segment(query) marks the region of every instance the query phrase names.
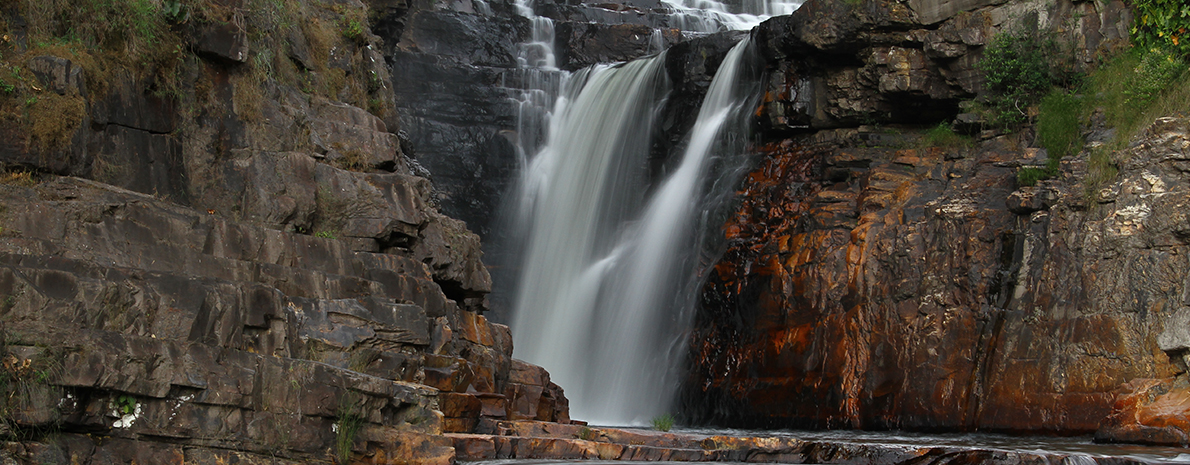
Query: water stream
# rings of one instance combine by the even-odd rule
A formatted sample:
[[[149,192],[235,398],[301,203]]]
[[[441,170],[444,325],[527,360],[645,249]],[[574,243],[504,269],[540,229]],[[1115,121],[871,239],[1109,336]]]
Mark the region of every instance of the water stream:
[[[1190,453],[1185,448],[1115,444],[1097,444],[1088,436],[1061,437],[1043,436],[1017,436],[983,433],[966,433],[938,434],[891,431],[880,432],[841,430],[829,431],[758,431],[736,430],[683,430],[675,432],[695,435],[753,437],[789,437],[825,444],[857,444],[870,446],[911,447],[942,447],[960,450],[980,450],[1032,453],[1065,456],[1056,461],[1049,461],[1054,465],[1093,465],[1103,463],[1131,463],[1160,465],[1190,463]],[[581,463],[587,465],[615,464],[619,465],[646,464],[656,465],[664,462],[533,460],[510,459],[472,463],[485,465],[564,464]]]
[[[746,40],[731,50],[716,73],[683,153],[673,154],[678,166],[660,180],[650,178],[650,159],[655,135],[654,122],[670,91],[660,30],[650,37],[650,49],[658,54],[627,63],[597,65],[572,73],[558,70],[553,48],[554,26],[551,19],[537,16],[530,0],[517,2],[518,12],[532,22],[532,39],[521,46],[517,79],[523,83],[515,143],[521,152],[522,174],[504,215],[506,247],[517,251],[517,284],[511,296],[515,355],[549,369],[554,381],[567,390],[572,416],[605,424],[640,424],[668,411],[677,386],[676,378],[698,278],[700,241],[714,203],[734,184],[731,174],[741,166],[740,149],[744,102],[757,97],[759,80],[749,68]],[[709,1],[667,0],[671,26],[700,33],[749,29],[773,15],[793,12],[802,1],[751,0],[732,12],[725,4]],[[712,162],[717,156],[733,163]],[[740,83],[742,73],[752,82]]]
[[[684,342],[698,269],[699,238],[717,191],[707,186],[733,184],[727,174],[738,170],[739,163],[708,163],[714,155],[738,155],[743,131],[722,131],[725,126],[742,126],[744,102],[756,98],[757,88],[749,81],[740,89],[741,73],[758,82],[747,55],[748,41],[741,42],[727,54],[712,81],[677,167],[659,183],[650,183],[649,160],[654,134],[654,121],[669,92],[664,52],[628,63],[592,66],[564,78],[556,101],[540,131],[546,135],[539,148],[523,137],[526,159],[512,219],[514,235],[522,241],[519,283],[513,297],[514,344],[516,356],[548,368],[555,382],[566,388],[573,416],[603,424],[640,424],[668,411],[677,385],[675,380]],[[705,19],[698,26],[709,30],[746,27],[759,16],[751,14],[733,16],[719,7],[698,10],[710,15],[679,11],[674,14]],[[544,38],[536,33],[526,50],[535,50]],[[553,61],[541,58],[539,68],[549,72]],[[536,30],[546,28],[532,16]],[[718,168],[708,176],[709,165]]]

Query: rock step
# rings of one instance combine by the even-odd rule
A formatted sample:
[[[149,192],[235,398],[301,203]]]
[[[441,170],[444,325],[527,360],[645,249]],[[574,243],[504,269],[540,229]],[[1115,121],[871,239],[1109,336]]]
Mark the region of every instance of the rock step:
[[[272,287],[255,282],[240,282],[101,266],[92,262],[55,257],[0,254],[0,294],[7,297],[0,308],[6,319],[39,322],[53,327],[99,330],[164,339],[206,343],[221,348],[298,358],[315,358],[314,349],[348,351],[359,346],[369,346],[368,359],[340,360],[342,365],[368,366],[368,371],[392,379],[414,380],[421,365],[420,358],[404,354],[404,346],[428,346],[431,342],[432,321],[420,306],[394,303],[391,299],[368,296],[346,299],[308,299],[288,296]],[[463,331],[477,340],[491,340],[480,330]],[[472,321],[456,324],[462,329],[468,323],[475,327],[480,323]],[[322,342],[318,347],[310,346],[310,341]]]
[[[61,178],[46,184],[55,184],[41,190],[55,192],[81,185],[89,200],[42,201],[31,189],[29,202],[6,202],[4,221],[6,240],[0,250],[29,255],[61,255],[117,266],[159,272],[183,273],[203,277],[230,278],[239,281],[256,281],[276,287],[288,295],[316,299],[333,299],[375,294],[383,294],[422,306],[433,316],[441,316],[453,305],[437,285],[427,265],[408,256],[355,252],[343,241],[283,232],[229,221],[156,201],[139,194],[92,186],[82,179]]]
[[[57,178],[29,192],[30,198],[24,202],[6,201],[5,221],[6,235],[47,240],[64,249],[106,258],[126,266],[144,268],[173,266],[172,271],[203,264],[193,257],[211,257],[321,271],[328,274],[360,276],[366,272],[366,266],[385,266],[392,271],[431,279],[431,272],[426,265],[408,256],[394,255],[382,260],[360,260],[349,240],[339,240],[281,231],[239,222],[181,207],[138,194],[75,178]],[[65,200],[57,200],[64,190],[71,192]],[[138,247],[137,254],[129,254],[128,247]]]
[[[883,444],[860,444],[841,442],[808,441],[789,436],[751,437],[659,432],[650,430],[565,425],[535,421],[509,421],[488,423],[490,434],[445,433],[453,442],[458,460],[467,461],[516,459],[578,460],[583,459],[638,461],[768,463],[828,463],[865,465],[874,464],[912,464],[916,465],[943,464],[993,464],[1016,465],[1044,463],[1140,464],[1135,460],[1117,457],[1097,457],[1057,453],[995,450],[942,446]]]
[[[49,375],[49,384],[35,384],[39,391],[25,395],[53,398],[55,402],[35,402],[40,408],[16,411],[12,419],[23,426],[49,425],[68,417],[71,423],[109,430],[112,436],[123,438],[149,436],[293,458],[306,454],[316,457],[335,445],[337,428],[350,418],[363,428],[352,441],[357,454],[368,450],[368,442],[391,442],[410,434],[418,437],[439,435],[443,425],[442,414],[436,411],[437,390],[425,386],[380,378],[319,362],[271,356],[195,343],[121,334],[117,332],[69,328],[46,330],[45,324],[13,319],[6,326],[10,355],[27,360],[52,360],[57,364]]]

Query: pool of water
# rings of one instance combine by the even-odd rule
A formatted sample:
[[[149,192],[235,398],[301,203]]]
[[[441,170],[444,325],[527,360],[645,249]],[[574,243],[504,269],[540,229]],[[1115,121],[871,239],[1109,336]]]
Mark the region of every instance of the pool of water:
[[[1155,463],[1181,463],[1190,464],[1190,449],[1185,448],[1118,444],[1097,444],[1091,436],[1060,437],[1056,436],[1019,436],[985,433],[920,433],[897,431],[880,432],[844,430],[816,431],[779,431],[711,430],[690,430],[682,431],[697,434],[712,434],[738,436],[766,436],[791,437],[804,440],[837,443],[904,445],[917,446],[944,446],[978,449],[1026,452],[1044,452],[1061,454],[1120,457]]]
[[[881,432],[839,430],[823,431],[769,430],[764,431],[692,429],[675,429],[671,432],[695,435],[751,437],[787,437],[816,442],[877,445],[947,447],[971,449],[1055,454],[1070,456],[1062,464],[1096,463],[1094,457],[1115,457],[1156,464],[1190,464],[1190,449],[1186,448],[1094,443],[1091,436],[1058,437],[1044,436],[1018,436],[983,433],[957,433],[953,434],[919,433],[895,431]],[[639,465],[674,464],[678,462],[644,462],[585,460],[533,460],[511,459],[470,463],[486,465],[544,465],[581,463],[585,465]],[[636,428],[618,428],[628,430]]]

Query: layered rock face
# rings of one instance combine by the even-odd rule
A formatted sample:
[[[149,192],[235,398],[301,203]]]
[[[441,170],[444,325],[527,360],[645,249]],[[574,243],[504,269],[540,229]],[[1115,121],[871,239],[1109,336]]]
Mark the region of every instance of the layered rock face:
[[[526,141],[531,145],[543,136],[543,113],[552,109],[551,93],[557,93],[562,77],[558,70],[575,70],[592,64],[631,60],[658,51],[683,39],[679,31],[670,27],[669,10],[656,0],[601,2],[565,2],[537,1],[521,6],[511,0],[438,2],[368,1],[379,16],[376,30],[384,39],[384,54],[392,65],[396,106],[409,138],[411,155],[432,174],[445,213],[463,220],[488,243],[499,229],[496,223],[502,200],[530,153],[517,153]],[[547,64],[543,44],[552,47],[553,62]],[[533,21],[524,14],[540,17]]]
[[[162,93],[166,78],[135,68],[74,51],[20,43],[4,51],[5,60],[23,60],[34,74],[7,93],[32,96],[26,106],[62,99],[81,111],[54,115],[64,122],[65,145],[49,145],[22,132],[45,121],[7,118],[0,125],[4,147],[0,154],[0,385],[0,463],[451,463],[455,449],[443,432],[473,431],[486,421],[528,419],[569,423],[566,397],[541,368],[513,360],[510,330],[483,317],[491,284],[477,237],[460,221],[439,213],[429,180],[414,175],[403,152],[388,70],[372,32],[345,28],[368,13],[363,3],[307,4],[261,16],[263,5],[221,1],[172,29],[190,55],[174,71],[182,93]],[[35,30],[16,7],[5,12],[15,35]],[[221,7],[238,13],[220,21]]]
[[[1161,120],[1129,150],[1115,154],[1121,174],[1104,192],[1085,192],[1087,150],[1062,164],[1062,176],[1030,188],[1017,188],[1016,169],[1045,163],[1028,133],[1001,137],[988,132],[975,147],[924,147],[905,127],[841,129],[783,138],[773,131],[846,125],[865,117],[880,121],[929,123],[930,115],[954,113],[954,99],[970,97],[980,90],[969,69],[1003,17],[1029,17],[1027,4],[983,2],[960,14],[920,9],[918,4],[872,2],[846,18],[823,3],[810,3],[790,18],[771,21],[758,30],[773,56],[800,58],[816,65],[803,69],[796,58],[779,62],[762,115],[769,129],[760,167],[743,182],[741,205],[724,226],[730,248],[710,274],[692,344],[687,406],[704,420],[736,425],[971,430],[1021,432],[1088,433],[1113,424],[1101,437],[1165,437],[1184,444],[1176,419],[1184,348],[1185,241],[1180,230],[1183,174],[1178,168],[1187,151],[1183,120]],[[1082,57],[1120,40],[1128,14],[1117,4],[1060,2],[1032,13],[1072,39]],[[818,68],[832,59],[849,65]]]

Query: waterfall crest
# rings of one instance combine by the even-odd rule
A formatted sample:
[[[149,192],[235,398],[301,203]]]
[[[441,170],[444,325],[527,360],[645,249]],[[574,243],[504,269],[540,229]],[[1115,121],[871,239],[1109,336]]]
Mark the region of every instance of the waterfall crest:
[[[513,328],[517,356],[548,368],[556,382],[567,390],[575,417],[601,424],[638,424],[667,411],[677,385],[674,379],[676,355],[682,353],[682,333],[688,325],[689,280],[696,274],[698,218],[706,192],[708,161],[722,142],[722,130],[756,92],[736,89],[750,42],[743,40],[729,51],[714,77],[677,168],[646,197],[653,120],[663,104],[670,85],[663,69],[666,53],[616,66],[602,65],[582,70],[570,79],[554,109],[545,145],[531,162],[523,181],[519,221],[526,243],[519,285],[515,298]]]

